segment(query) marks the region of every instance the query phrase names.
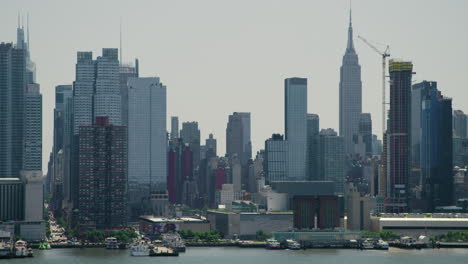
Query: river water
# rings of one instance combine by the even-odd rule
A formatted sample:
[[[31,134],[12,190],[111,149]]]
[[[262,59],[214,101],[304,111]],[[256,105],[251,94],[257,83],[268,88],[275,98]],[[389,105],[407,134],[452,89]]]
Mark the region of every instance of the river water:
[[[283,250],[250,249],[231,247],[233,248],[187,248],[186,252],[181,254],[177,257],[130,257],[128,250],[84,249],[68,249],[34,250],[35,257],[22,259],[0,259],[0,264],[12,263],[63,264],[107,264],[126,263],[131,264],[150,263],[167,264],[165,263],[188,264],[246,264],[250,263],[257,264],[310,264],[314,263],[333,264],[360,264],[367,263],[378,264],[397,263],[420,264],[468,263],[468,249],[436,249],[408,250],[392,248],[388,251],[345,249],[312,249],[296,251]]]

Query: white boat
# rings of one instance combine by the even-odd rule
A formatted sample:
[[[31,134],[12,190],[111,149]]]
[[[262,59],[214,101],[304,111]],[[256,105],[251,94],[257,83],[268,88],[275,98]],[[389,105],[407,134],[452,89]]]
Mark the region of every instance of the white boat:
[[[17,240],[15,244],[15,249],[14,253],[15,257],[27,257],[28,255],[27,243],[26,242],[22,240]]]
[[[11,244],[7,241],[0,241],[0,258],[7,258],[11,256]]]
[[[389,248],[389,244],[386,242],[382,240],[378,240],[376,243],[375,248],[377,249],[381,249],[388,250]]]
[[[148,244],[146,242],[142,241],[139,241],[135,243],[130,247],[130,255],[133,256],[149,256],[150,254],[150,248]]]
[[[289,240],[286,240],[286,244],[287,248],[293,250],[297,250],[301,249],[301,245],[296,241],[291,239],[287,239]]]
[[[118,249],[119,247],[117,240],[115,237],[109,237],[105,239],[106,244],[106,248],[109,249]]]
[[[273,239],[268,239],[266,244],[266,248],[269,249],[281,249],[281,245],[280,244],[277,240]]]
[[[366,240],[362,242],[362,249],[374,249],[374,245],[373,241],[370,240]]]

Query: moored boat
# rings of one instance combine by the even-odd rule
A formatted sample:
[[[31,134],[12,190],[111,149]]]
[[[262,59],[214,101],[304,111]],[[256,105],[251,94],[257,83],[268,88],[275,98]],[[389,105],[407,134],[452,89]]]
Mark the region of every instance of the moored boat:
[[[275,239],[268,239],[266,244],[266,248],[269,249],[281,249],[281,246],[279,242]]]
[[[117,240],[115,237],[109,237],[105,239],[106,247],[106,249],[118,249],[119,247]]]
[[[148,244],[144,241],[139,241],[132,244],[132,246],[130,248],[130,255],[133,256],[149,256],[150,254],[150,248]]]
[[[293,250],[297,250],[301,249],[301,245],[296,241],[291,239],[287,239],[289,240],[286,240],[286,247],[289,249]]]

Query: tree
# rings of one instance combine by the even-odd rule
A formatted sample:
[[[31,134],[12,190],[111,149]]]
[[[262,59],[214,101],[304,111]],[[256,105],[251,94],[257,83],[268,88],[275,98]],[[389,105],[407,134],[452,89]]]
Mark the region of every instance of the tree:
[[[262,230],[260,230],[256,232],[256,236],[257,240],[262,241],[266,240],[271,237],[271,235],[267,233]]]

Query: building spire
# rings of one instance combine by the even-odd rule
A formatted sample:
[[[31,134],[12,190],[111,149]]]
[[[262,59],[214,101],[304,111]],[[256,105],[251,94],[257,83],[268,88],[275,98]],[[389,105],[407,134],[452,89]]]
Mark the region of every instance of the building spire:
[[[119,40],[120,43],[119,47],[120,45],[119,60],[119,64],[122,65],[122,18],[120,18],[120,29]]]
[[[349,18],[348,38],[347,47],[347,52],[349,51],[353,51],[354,53],[353,33],[352,22],[352,13],[351,2],[350,0]]]
[[[27,49],[29,52],[30,42],[29,27],[29,13],[27,13],[27,39],[26,46],[27,44]]]

